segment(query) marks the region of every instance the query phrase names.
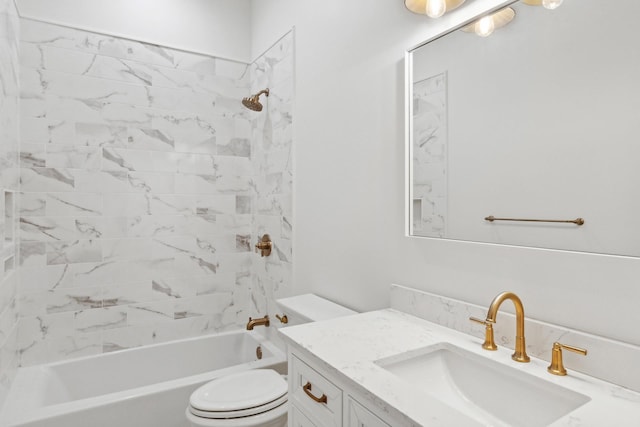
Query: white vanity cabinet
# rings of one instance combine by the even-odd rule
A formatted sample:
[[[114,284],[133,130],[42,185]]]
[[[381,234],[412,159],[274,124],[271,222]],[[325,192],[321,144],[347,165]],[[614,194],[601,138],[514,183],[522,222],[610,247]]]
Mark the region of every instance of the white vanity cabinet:
[[[369,402],[365,398],[352,391],[348,385],[338,381],[311,360],[311,356],[303,352],[289,350],[289,367],[289,427],[389,427],[396,424],[389,420],[384,421],[365,405]]]
[[[346,403],[347,409],[345,418],[344,427],[391,427],[375,415],[372,412],[356,401],[351,396],[347,396]]]

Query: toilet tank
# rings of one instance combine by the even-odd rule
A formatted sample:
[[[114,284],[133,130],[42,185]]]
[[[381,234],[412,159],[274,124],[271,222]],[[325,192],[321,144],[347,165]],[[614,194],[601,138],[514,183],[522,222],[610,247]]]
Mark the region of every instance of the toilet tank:
[[[357,312],[318,296],[314,294],[305,294],[276,300],[280,316],[287,315],[288,323],[280,325],[284,327],[319,321],[356,314]],[[280,322],[276,320],[274,321],[279,324]]]

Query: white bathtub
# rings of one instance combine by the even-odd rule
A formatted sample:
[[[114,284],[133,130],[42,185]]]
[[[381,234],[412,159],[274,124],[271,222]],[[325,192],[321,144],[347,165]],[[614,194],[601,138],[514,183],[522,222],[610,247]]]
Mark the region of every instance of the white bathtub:
[[[0,426],[95,427],[188,427],[184,414],[191,393],[199,386],[219,376],[248,369],[268,367],[279,371],[286,369],[284,353],[273,344],[256,334],[247,332],[232,332],[181,340],[67,361],[19,369],[0,417]],[[255,350],[260,345],[263,359],[258,360]]]

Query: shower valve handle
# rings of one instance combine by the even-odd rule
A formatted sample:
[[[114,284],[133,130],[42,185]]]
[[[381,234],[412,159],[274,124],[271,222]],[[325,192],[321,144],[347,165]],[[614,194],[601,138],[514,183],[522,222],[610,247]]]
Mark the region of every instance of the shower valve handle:
[[[255,250],[257,254],[260,251],[262,257],[270,255],[272,250],[272,244],[269,234],[264,234],[266,235],[263,235],[260,241],[255,245]]]

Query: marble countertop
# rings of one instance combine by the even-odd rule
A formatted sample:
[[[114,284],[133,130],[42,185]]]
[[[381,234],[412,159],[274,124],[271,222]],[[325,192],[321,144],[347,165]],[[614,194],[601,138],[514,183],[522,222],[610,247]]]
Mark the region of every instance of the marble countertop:
[[[419,387],[405,382],[373,362],[443,342],[448,342],[463,349],[563,387],[588,396],[590,401],[549,425],[554,427],[601,426],[640,426],[640,393],[623,388],[571,370],[571,366],[565,362],[569,374],[563,377],[551,375],[547,371],[548,362],[532,357],[530,363],[517,363],[511,359],[512,350],[503,347],[494,352],[487,351],[481,348],[482,340],[393,309],[386,309],[340,318],[279,329],[282,335],[288,343],[308,351],[325,364],[328,369],[351,383],[353,387],[372,398],[392,416],[401,417],[412,424],[423,426],[477,426],[490,425],[469,417],[448,405],[444,399],[440,400]],[[638,369],[632,365],[628,369]]]

